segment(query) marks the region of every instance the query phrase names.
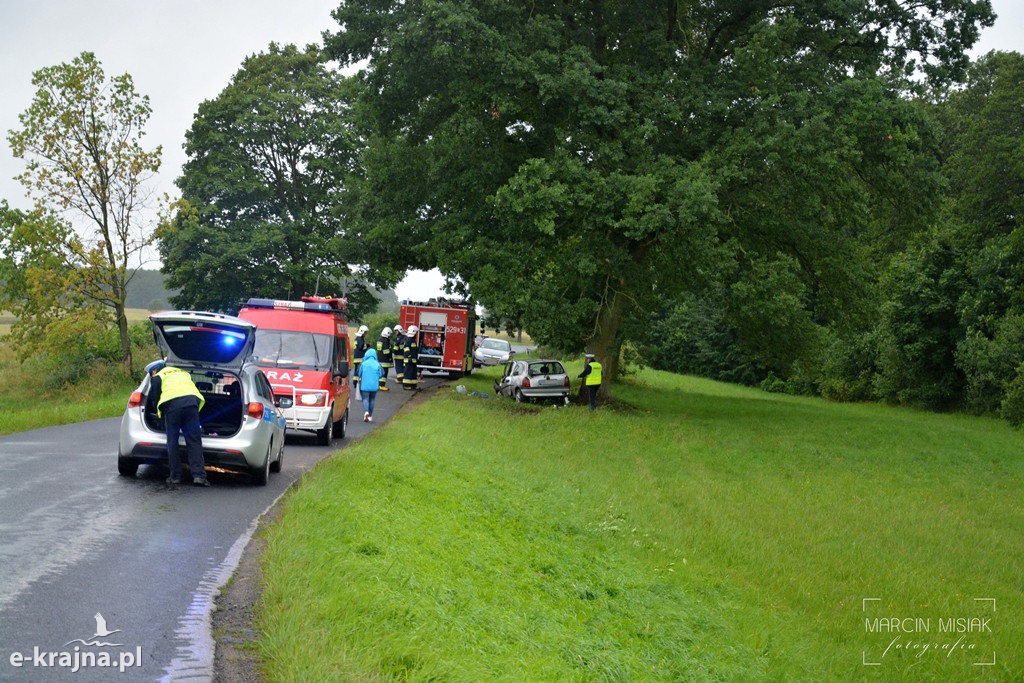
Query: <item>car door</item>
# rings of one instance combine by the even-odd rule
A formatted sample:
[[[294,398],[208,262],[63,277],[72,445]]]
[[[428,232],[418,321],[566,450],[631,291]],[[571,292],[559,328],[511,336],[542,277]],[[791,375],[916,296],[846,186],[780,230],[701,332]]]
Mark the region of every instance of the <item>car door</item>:
[[[500,395],[511,396],[513,392],[514,388],[512,383],[516,368],[517,362],[509,362],[505,364],[501,378],[497,381],[495,387],[496,393]]]

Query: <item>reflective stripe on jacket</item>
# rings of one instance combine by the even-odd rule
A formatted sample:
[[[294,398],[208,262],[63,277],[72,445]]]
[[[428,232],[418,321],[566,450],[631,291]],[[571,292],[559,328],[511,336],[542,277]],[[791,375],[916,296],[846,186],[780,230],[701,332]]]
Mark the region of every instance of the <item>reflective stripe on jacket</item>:
[[[389,368],[393,366],[392,357],[392,351],[390,339],[382,336],[377,340],[377,347],[378,361],[382,367],[387,367]]]
[[[193,382],[189,373],[179,368],[173,367],[166,367],[157,373],[161,381],[161,392],[157,408],[157,415],[162,417],[161,406],[168,401],[185,396],[196,396],[199,400],[200,411],[205,403],[205,399]]]

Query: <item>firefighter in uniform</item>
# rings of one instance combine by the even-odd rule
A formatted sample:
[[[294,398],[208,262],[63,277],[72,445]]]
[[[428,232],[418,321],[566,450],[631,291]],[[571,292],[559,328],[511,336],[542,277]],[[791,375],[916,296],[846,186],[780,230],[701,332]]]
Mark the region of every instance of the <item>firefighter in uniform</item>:
[[[357,389],[360,376],[358,371],[366,350],[368,348],[366,343],[365,336],[368,331],[368,327],[362,324],[357,331],[353,351],[353,383],[357,385]]]
[[[378,340],[376,346],[376,353],[381,369],[381,373],[379,381],[379,391],[387,391],[391,390],[386,386],[389,369],[394,366],[393,359],[393,354],[390,337],[392,330],[388,327],[384,327]]]
[[[182,369],[165,365],[165,361],[156,361],[145,368],[151,376],[150,394],[157,401],[157,415],[164,418],[167,451],[170,474],[167,483],[173,485],[180,484],[182,472],[179,448],[179,434],[184,436],[192,478],[194,486],[210,486],[205,474],[200,417],[200,411],[205,403],[205,398],[193,382],[190,374]]]
[[[404,366],[403,381],[403,390],[416,390],[418,387],[418,357],[419,353],[417,336],[418,332],[417,326],[412,325],[408,328],[403,347]]]
[[[585,366],[578,378],[583,378],[588,394],[590,409],[593,410],[596,408],[596,398],[602,382],[602,366],[595,358],[594,354],[585,354]]]
[[[395,339],[392,345],[392,349],[393,359],[396,371],[395,384],[402,384],[402,379],[404,375],[404,352],[405,336],[403,327],[399,324],[394,327]]]

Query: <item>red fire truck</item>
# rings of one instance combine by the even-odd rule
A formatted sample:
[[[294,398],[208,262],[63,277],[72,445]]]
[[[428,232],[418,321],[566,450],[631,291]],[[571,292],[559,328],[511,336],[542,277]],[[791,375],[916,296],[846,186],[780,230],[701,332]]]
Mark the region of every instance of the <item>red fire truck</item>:
[[[251,298],[237,316],[256,324],[254,355],[257,363],[270,381],[275,397],[283,399],[280,404],[289,428],[315,432],[320,445],[329,445],[333,437],[342,438],[346,435],[349,414],[351,349],[347,324],[345,299],[305,296],[298,301]]]
[[[475,307],[469,301],[441,298],[434,298],[425,302],[403,301],[400,310],[400,323],[405,330],[414,325],[419,328],[419,369],[446,372],[452,379],[471,373],[473,365],[473,340],[475,336],[476,322]]]

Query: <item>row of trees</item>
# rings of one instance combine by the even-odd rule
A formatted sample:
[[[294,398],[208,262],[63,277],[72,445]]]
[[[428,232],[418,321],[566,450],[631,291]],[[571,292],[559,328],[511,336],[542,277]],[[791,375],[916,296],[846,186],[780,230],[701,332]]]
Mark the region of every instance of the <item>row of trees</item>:
[[[794,391],[815,392],[846,400],[880,399],[938,409],[954,409],[985,413],[999,412],[1016,424],[1024,420],[1024,188],[1024,56],[1016,53],[992,53],[971,66],[965,85],[915,103],[927,116],[935,143],[932,152],[942,184],[925,221],[902,243],[878,246],[873,268],[864,272],[862,301],[867,304],[864,315],[848,318],[845,326],[809,328],[808,342],[801,351],[781,355],[764,346],[765,336],[743,326],[744,315],[735,288],[715,287],[666,302],[654,316],[649,335],[641,342],[651,363],[658,367]],[[764,329],[790,328],[782,304]],[[797,339],[789,329],[784,337]]]
[[[319,47],[276,46],[249,58],[218,98],[202,103],[187,137],[188,161],[178,182],[183,198],[156,234],[169,286],[179,289],[176,305],[231,311],[253,291],[280,296],[347,288],[356,318],[373,307],[369,286],[392,286],[407,268],[438,268],[497,317],[515,321],[538,341],[563,350],[596,352],[614,379],[623,347],[631,344],[654,365],[753,382],[774,376],[781,384],[854,398],[876,396],[945,406],[962,404],[968,375],[988,372],[965,358],[991,358],[1014,345],[1011,303],[993,304],[993,279],[969,296],[968,278],[981,282],[984,268],[1010,270],[1015,241],[965,198],[1014,179],[988,167],[967,143],[992,98],[978,79],[987,62],[977,65],[968,88],[951,90],[969,65],[965,52],[994,18],[987,0],[756,2],[618,2],[614,0],[503,2],[346,0],[332,15],[338,24]],[[922,296],[929,285],[952,307]],[[913,391],[956,397],[942,401]],[[968,315],[965,296],[978,302]]]
[[[645,340],[652,316],[665,302],[716,289],[728,292],[729,322],[761,355],[781,364],[807,356],[826,331],[842,331],[869,314],[877,264],[933,221],[942,184],[934,126],[912,95],[962,77],[967,49],[993,17],[985,0],[927,0],[911,2],[623,2],[600,0],[517,3],[350,0],[333,13],[342,29],[326,37],[327,54],[344,65],[363,66],[354,83],[354,120],[366,138],[359,173],[351,179],[353,227],[370,242],[391,247],[385,255],[407,264],[434,265],[459,278],[490,311],[520,322],[536,340],[572,351],[593,350],[614,379],[623,344]]]

